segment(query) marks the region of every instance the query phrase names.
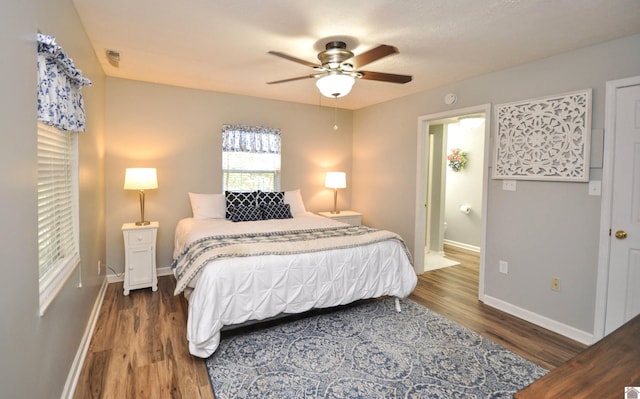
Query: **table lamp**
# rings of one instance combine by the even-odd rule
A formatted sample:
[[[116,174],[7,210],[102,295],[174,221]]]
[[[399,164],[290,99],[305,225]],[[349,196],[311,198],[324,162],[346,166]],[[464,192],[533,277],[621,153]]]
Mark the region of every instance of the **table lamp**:
[[[334,189],[334,209],[330,212],[333,214],[337,214],[341,212],[337,210],[337,189],[346,188],[346,172],[326,172],[325,187]]]
[[[124,187],[125,190],[139,190],[140,211],[141,213],[140,221],[135,222],[136,225],[141,226],[150,224],[150,222],[145,220],[144,212],[145,200],[145,194],[144,190],[153,189],[158,189],[156,168],[126,168]]]

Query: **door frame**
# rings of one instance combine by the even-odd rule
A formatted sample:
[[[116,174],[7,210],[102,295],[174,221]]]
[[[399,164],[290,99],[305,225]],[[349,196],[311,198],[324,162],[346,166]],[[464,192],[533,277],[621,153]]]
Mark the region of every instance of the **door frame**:
[[[444,251],[440,247],[436,248],[431,248],[432,234],[433,232],[432,223],[439,223],[437,242],[442,242],[444,238],[444,227],[442,222],[444,221],[444,207],[446,196],[446,172],[444,164],[446,158],[447,138],[447,128],[443,125],[441,144],[439,148],[441,152],[441,162],[443,163],[440,175],[440,186],[434,186],[433,181],[434,177],[433,172],[433,161],[432,157],[434,154],[433,142],[434,136],[429,132],[431,123],[426,127],[427,131],[427,135],[425,136],[426,144],[425,150],[426,154],[425,163],[426,170],[425,207],[426,218],[425,225],[425,241],[424,248],[427,253],[435,250],[440,255],[444,255]],[[440,198],[438,200],[440,207],[439,217],[433,218],[433,208],[430,209],[426,204],[433,204],[435,194],[439,194]]]
[[[428,174],[427,165],[429,161],[429,128],[430,122],[442,119],[458,117],[471,114],[485,113],[483,174],[482,195],[482,211],[480,257],[479,288],[479,300],[484,299],[484,271],[485,267],[487,204],[490,161],[491,125],[491,103],[486,104],[420,116],[417,121],[417,161],[414,242],[414,267],[417,274],[424,274],[424,252],[426,229],[426,211],[425,207],[427,195],[427,182]]]
[[[596,294],[593,337],[594,343],[604,337],[605,329],[610,251],[610,238],[609,231],[611,227],[613,191],[614,153],[616,128],[615,123],[617,109],[616,100],[616,94],[618,89],[630,86],[640,85],[640,76],[606,82],[605,119],[605,127],[603,157],[601,205],[597,278],[596,283]]]

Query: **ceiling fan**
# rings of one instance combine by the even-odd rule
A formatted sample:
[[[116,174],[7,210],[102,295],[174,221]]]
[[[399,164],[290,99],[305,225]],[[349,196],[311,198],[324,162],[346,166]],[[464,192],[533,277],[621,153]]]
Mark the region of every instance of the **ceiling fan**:
[[[345,42],[336,40],[327,43],[324,50],[318,53],[319,65],[276,51],[269,51],[270,54],[304,65],[313,68],[315,73],[303,76],[268,82],[268,84],[276,84],[311,78],[317,79],[316,84],[322,94],[327,97],[336,98],[345,96],[349,93],[356,79],[364,79],[403,84],[411,81],[413,76],[358,70],[358,69],[370,63],[385,57],[399,52],[396,47],[387,45],[380,45],[359,55],[355,55],[348,50]]]

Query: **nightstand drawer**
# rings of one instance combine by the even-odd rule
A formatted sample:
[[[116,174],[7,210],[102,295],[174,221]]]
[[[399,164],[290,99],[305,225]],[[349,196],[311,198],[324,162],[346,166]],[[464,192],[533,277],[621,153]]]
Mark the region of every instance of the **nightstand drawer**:
[[[126,235],[128,239],[127,243],[129,246],[148,245],[153,244],[155,240],[154,239],[154,230],[148,229],[147,230],[129,231]]]

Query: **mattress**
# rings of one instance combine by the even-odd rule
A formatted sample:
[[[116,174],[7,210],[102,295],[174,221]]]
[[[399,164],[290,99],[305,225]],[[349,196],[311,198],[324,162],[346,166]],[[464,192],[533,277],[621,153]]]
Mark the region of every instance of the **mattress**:
[[[263,255],[219,258],[204,265],[189,282],[185,294],[189,302],[187,326],[187,336],[190,351],[194,356],[209,357],[219,345],[221,329],[225,326],[234,325],[256,320],[264,320],[285,313],[300,313],[316,308],[324,308],[347,304],[357,300],[385,296],[407,297],[413,290],[418,281],[405,245],[401,239],[389,239],[383,241],[351,247],[281,255]],[[216,235],[236,235],[316,229],[338,228],[346,224],[310,213],[302,213],[291,219],[285,219],[235,223],[222,219],[197,220],[192,218],[182,219],[176,228],[174,258],[178,258],[191,243]]]

